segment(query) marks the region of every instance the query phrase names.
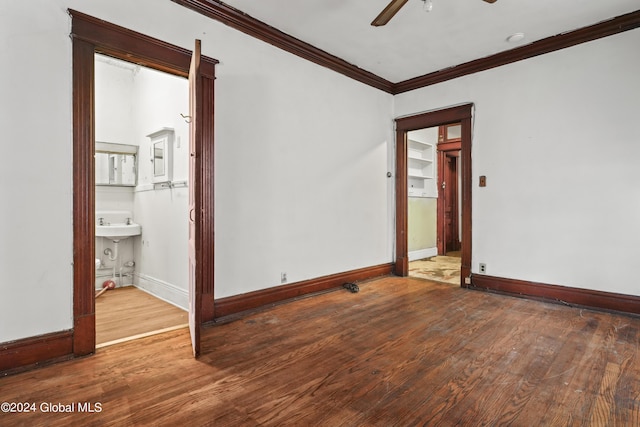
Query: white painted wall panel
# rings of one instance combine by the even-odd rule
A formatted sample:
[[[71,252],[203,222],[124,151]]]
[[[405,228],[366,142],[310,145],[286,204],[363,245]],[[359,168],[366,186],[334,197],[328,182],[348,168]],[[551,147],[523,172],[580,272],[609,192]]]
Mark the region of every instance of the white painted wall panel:
[[[502,277],[627,294],[640,295],[634,266],[640,257],[640,180],[638,162],[640,155],[640,129],[636,123],[640,114],[638,99],[640,92],[640,30],[634,30],[539,57],[399,95],[395,98],[396,114],[400,116],[467,102],[475,102],[473,145],[473,240],[472,271],[477,273],[479,262],[487,263],[487,274]],[[478,188],[479,175],[487,175],[487,188]]]

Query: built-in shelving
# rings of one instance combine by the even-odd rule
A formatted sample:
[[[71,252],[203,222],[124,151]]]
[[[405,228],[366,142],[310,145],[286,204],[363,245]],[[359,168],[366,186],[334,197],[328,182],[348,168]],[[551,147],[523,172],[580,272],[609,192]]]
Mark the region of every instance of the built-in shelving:
[[[409,139],[408,148],[408,195],[412,197],[429,197],[429,180],[434,180],[434,153],[435,149],[433,144]]]

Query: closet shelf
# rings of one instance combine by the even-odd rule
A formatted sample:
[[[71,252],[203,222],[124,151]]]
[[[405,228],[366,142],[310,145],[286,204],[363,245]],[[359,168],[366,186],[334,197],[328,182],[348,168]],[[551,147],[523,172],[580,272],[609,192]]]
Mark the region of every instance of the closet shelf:
[[[433,160],[423,158],[415,156],[408,155],[410,156],[407,157],[411,160],[413,160],[426,163],[433,163]]]
[[[432,177],[433,176],[419,175],[421,174],[408,173],[408,177],[410,178],[427,179],[431,179]]]

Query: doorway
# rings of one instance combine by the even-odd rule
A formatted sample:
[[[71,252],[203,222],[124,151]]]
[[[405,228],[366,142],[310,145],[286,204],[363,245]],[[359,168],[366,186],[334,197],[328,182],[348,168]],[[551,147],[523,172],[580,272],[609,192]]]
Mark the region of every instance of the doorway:
[[[94,92],[95,114],[95,147],[96,277],[96,348],[102,347],[181,328],[188,328],[188,250],[189,144],[189,124],[181,117],[189,112],[188,80],[184,78],[96,53]],[[118,240],[111,235],[114,227],[129,223],[132,231]]]
[[[449,197],[448,222],[446,220],[447,209],[444,203],[439,203],[438,208],[439,214],[442,218],[439,225],[438,253],[444,253],[448,248],[459,252],[461,262],[459,283],[463,287],[470,283],[471,261],[471,128],[472,103],[455,107],[396,119],[396,255],[395,274],[406,277],[409,271],[408,228],[408,198],[410,185],[409,132],[429,128],[437,127],[443,131],[459,126],[459,141],[438,141],[438,163],[442,163],[439,168],[438,181],[440,186],[445,182],[445,190],[447,185],[443,172],[447,171],[451,193]]]
[[[190,51],[72,10],[68,10],[72,18],[73,102],[73,227],[74,256],[73,313],[74,322],[72,343],[74,356],[86,355],[95,352],[95,301],[94,297],[95,279],[95,163],[94,54],[98,53],[135,63],[182,77],[189,76],[192,55]],[[195,313],[197,337],[202,323],[213,319],[215,315],[214,307],[213,222],[214,206],[213,171],[213,111],[215,68],[217,61],[202,56],[198,73],[199,114],[196,132],[199,136],[190,150],[195,179],[191,180],[191,189],[195,202],[190,215],[190,222],[194,223],[194,231],[190,234],[195,242],[196,271],[191,275],[195,278],[194,296],[197,306],[190,305],[190,313]],[[194,343],[194,354],[199,352],[199,338]]]
[[[438,168],[438,182],[439,192],[437,214],[438,255],[445,256],[458,256],[461,248],[461,215],[462,211],[461,182],[461,122],[438,126],[438,142],[437,146]]]
[[[461,247],[460,192],[461,184],[459,172],[461,168],[460,154],[461,148],[460,123],[415,130],[407,132],[408,146],[408,236],[409,276],[456,285],[460,284]]]

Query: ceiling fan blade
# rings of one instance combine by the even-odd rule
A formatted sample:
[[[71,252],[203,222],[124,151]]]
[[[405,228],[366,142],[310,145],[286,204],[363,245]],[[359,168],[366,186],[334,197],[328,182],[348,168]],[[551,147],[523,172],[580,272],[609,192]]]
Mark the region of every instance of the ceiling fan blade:
[[[404,5],[409,0],[392,0],[382,11],[371,23],[372,26],[382,26],[388,23],[391,19]]]

